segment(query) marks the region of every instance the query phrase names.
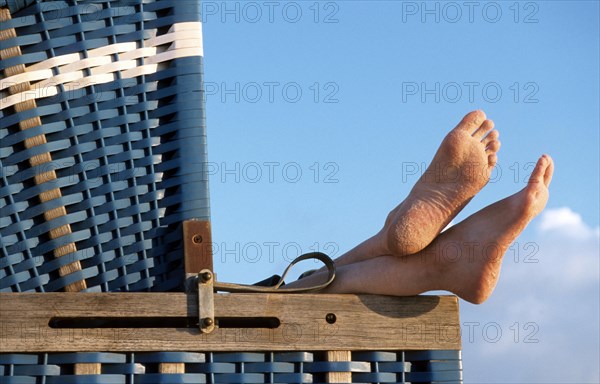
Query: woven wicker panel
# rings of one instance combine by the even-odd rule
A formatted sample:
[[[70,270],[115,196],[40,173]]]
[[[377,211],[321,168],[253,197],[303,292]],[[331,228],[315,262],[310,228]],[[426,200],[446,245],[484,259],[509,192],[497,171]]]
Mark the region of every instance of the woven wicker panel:
[[[0,33],[16,32],[16,36],[0,41],[0,50],[20,49],[19,54],[0,60],[0,210],[0,291],[59,291],[82,280],[86,291],[165,291],[178,289],[183,279],[181,221],[209,218],[208,184],[205,172],[206,142],[202,86],[202,55],[199,5],[197,1],[156,0],[37,1],[12,15],[12,19],[1,23]],[[15,68],[24,68],[24,74],[9,74]],[[30,88],[20,89],[25,81]],[[37,121],[26,128],[22,124]],[[27,110],[20,106],[29,103]]]
[[[449,351],[401,352],[357,352],[352,354],[352,362],[328,362],[319,359],[320,354],[304,352],[268,353],[135,353],[118,354],[114,353],[25,354],[0,355],[0,373],[3,383],[120,383],[124,384],[145,383],[308,383],[324,382],[324,372],[352,371],[352,383],[459,383],[463,378],[459,351]],[[101,364],[101,375],[74,375],[74,364],[91,363]],[[164,362],[184,364],[184,373],[165,374],[159,372],[159,364]]]
[[[448,351],[420,351],[390,352],[352,352],[352,360],[365,362],[369,365],[364,371],[353,373],[353,382],[370,383],[431,383],[445,383],[449,382],[456,383],[462,382],[462,363],[460,351],[452,350]]]

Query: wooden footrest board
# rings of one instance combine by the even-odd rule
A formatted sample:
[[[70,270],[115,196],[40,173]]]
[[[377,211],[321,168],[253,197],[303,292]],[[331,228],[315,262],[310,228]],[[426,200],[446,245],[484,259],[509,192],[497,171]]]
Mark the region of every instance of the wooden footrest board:
[[[461,344],[457,297],[451,296],[436,296],[396,297],[364,295],[215,294],[215,316],[219,327],[211,334],[201,334],[198,328],[198,307],[196,294],[171,293],[1,293],[0,298],[0,352],[61,352],[210,351],[290,351],[431,350],[461,350]]]

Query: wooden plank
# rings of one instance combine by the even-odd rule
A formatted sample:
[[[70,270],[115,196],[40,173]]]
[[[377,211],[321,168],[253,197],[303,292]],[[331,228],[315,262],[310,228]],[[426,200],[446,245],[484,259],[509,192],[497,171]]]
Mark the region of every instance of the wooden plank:
[[[248,323],[248,318],[276,318],[280,324],[274,328],[217,328],[212,334],[200,334],[197,324],[184,328],[175,324],[168,328],[53,328],[48,325],[51,318],[77,317],[79,325],[84,317],[133,318],[158,318],[162,325],[175,319],[198,318],[197,295],[178,293],[0,293],[0,352],[95,351],[273,351],[310,350],[314,351],[397,350],[460,349],[461,345],[457,298],[453,296],[432,296],[398,297],[362,295],[215,294],[215,315],[217,319],[245,318],[243,322]]]
[[[328,372],[326,375],[326,379],[327,383],[352,383],[352,376],[351,372]],[[351,361],[351,351],[328,351],[327,354],[327,361],[334,362],[346,362]]]

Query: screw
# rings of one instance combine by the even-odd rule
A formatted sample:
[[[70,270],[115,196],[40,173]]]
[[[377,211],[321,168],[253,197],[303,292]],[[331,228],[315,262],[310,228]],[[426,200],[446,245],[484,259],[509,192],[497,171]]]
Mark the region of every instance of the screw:
[[[202,324],[204,328],[206,328],[210,327],[214,324],[214,320],[211,318],[205,318],[202,320]]]
[[[203,239],[201,235],[197,234],[192,237],[192,242],[196,244],[198,244],[202,243]]]
[[[333,313],[328,313],[325,318],[328,324],[333,324],[335,323],[337,319],[335,314]]]
[[[201,281],[205,283],[211,280],[213,276],[211,272],[207,271],[208,272],[204,272],[200,275]]]

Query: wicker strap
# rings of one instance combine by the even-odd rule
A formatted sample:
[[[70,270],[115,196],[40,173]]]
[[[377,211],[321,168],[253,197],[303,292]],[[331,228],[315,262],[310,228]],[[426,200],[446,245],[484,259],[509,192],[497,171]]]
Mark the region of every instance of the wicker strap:
[[[286,268],[278,282],[274,286],[270,287],[222,282],[216,281],[214,284],[215,291],[245,293],[303,293],[320,291],[328,287],[335,280],[335,266],[333,260],[326,254],[319,252],[311,252],[300,256],[293,260]],[[328,271],[328,276],[325,282],[312,286],[300,288],[281,288],[287,275],[294,265],[302,261],[311,259],[315,259],[324,263]]]
[[[172,25],[167,34],[152,37],[144,41],[144,46],[138,49],[136,41],[114,44],[89,50],[85,59],[80,52],[54,57],[27,67],[27,72],[23,65],[19,65],[19,71],[6,71],[6,78],[0,82],[0,91],[9,87],[11,96],[0,99],[0,110],[28,101],[32,101],[39,98],[54,96],[60,92],[61,85],[70,92],[93,85],[107,83],[117,80],[117,75],[122,79],[128,79],[155,73],[161,63],[184,57],[203,56],[203,51],[201,29],[201,22],[183,22]],[[16,56],[16,47],[7,50],[11,57]],[[60,74],[54,76],[52,68],[56,68]],[[144,65],[138,65],[139,58],[144,60]],[[14,29],[10,29],[14,35]]]

